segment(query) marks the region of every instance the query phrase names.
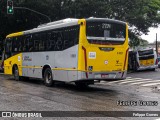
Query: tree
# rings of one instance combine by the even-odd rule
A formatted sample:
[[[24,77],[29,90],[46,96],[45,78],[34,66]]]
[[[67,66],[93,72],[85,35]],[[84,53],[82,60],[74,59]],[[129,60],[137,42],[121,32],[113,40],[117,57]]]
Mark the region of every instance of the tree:
[[[17,7],[26,7],[40,12],[47,15],[48,16],[52,19],[52,21],[58,20],[66,18],[72,18],[76,17],[78,18],[99,17],[108,18],[121,20],[127,22],[128,22],[129,25],[131,30],[130,31],[130,37],[131,39],[135,39],[140,35],[143,33],[147,34],[149,26],[150,27],[156,27],[159,23],[160,25],[160,12],[156,12],[160,9],[160,0],[44,0],[34,0],[30,1],[26,0],[14,0],[14,6]],[[43,16],[41,16],[30,11],[24,10],[14,9],[14,14],[12,15],[7,15],[6,12],[6,0],[2,0],[0,6],[0,27],[1,25],[0,29],[1,35],[0,33],[0,38],[4,39],[7,34],[19,31],[21,31],[34,28],[40,24],[48,22],[48,20]]]

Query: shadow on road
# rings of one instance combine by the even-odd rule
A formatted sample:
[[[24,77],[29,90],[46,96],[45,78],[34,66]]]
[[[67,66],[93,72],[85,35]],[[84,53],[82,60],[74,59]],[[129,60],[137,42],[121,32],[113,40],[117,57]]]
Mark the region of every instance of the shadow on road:
[[[96,92],[101,93],[102,91],[103,95],[105,93],[109,95],[118,94],[118,91],[105,88],[101,86],[93,85],[89,85],[88,87],[84,87],[80,88],[78,87],[73,83],[58,82],[54,82],[56,83],[51,87],[46,87],[44,84],[43,80],[37,79],[31,79],[27,80],[15,81],[13,77],[6,79],[9,81],[13,81],[15,83],[17,82],[18,83],[27,85],[35,87],[40,87],[45,89],[47,88],[48,90],[55,91],[55,89],[58,90],[62,91],[63,89],[63,91],[78,92],[83,93],[81,92],[88,93],[95,93],[93,92],[98,93]]]

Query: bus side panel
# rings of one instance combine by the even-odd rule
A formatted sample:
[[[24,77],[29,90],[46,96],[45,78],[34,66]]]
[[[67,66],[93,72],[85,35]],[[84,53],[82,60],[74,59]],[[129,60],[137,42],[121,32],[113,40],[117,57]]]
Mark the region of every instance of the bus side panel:
[[[39,52],[23,53],[23,76],[25,76],[37,78],[42,78],[42,70],[45,65],[48,65],[52,69],[53,77],[54,80],[65,81],[69,81],[77,79],[77,70],[76,72],[77,66],[77,57],[78,45],[77,45],[63,51],[59,51],[43,52]]]
[[[43,55],[42,54],[38,54],[35,52],[36,53],[31,52],[29,53],[23,53],[23,61],[22,66],[23,64],[23,70],[22,68],[23,72],[23,76],[32,77],[38,78],[42,78],[42,71],[41,73],[42,69],[42,68],[40,64],[38,63],[41,62],[42,59],[43,61],[42,57],[43,59]],[[42,58],[40,58],[41,56]]]
[[[22,54],[18,54],[16,55],[11,57],[11,58],[4,60],[4,72],[5,74],[9,74],[12,75],[12,71],[13,65],[17,65],[18,66],[19,74],[21,77],[22,75]]]
[[[55,57],[54,61],[55,67],[53,68],[54,72],[53,70],[54,78],[55,80],[66,81],[70,81],[77,80],[77,70],[78,66],[77,68],[78,60],[78,45],[76,45],[72,47],[63,51],[59,51],[55,52]]]
[[[42,70],[44,65],[49,65],[50,67],[54,67],[54,52],[32,52],[28,53],[23,53],[23,76],[26,76],[36,78],[42,78]]]

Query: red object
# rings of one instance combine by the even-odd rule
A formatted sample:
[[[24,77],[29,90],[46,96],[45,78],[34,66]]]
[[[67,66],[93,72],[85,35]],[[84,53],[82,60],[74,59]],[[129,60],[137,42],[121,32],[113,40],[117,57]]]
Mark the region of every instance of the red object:
[[[87,71],[87,57],[86,48],[82,46],[82,48],[84,52],[84,56],[85,66],[85,70]],[[86,71],[86,78],[88,78],[88,74]]]
[[[101,74],[101,78],[107,78],[108,76],[108,74]]]
[[[124,64],[123,70],[125,70],[126,63],[127,59],[127,54],[128,56],[129,47],[126,51]]]

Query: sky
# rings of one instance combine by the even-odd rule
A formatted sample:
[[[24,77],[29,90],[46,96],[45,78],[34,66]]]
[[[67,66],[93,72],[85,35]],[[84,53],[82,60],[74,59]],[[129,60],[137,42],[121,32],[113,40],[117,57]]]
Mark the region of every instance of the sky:
[[[156,32],[157,34],[157,40],[160,41],[160,26],[157,28],[149,28],[150,33],[149,31],[148,35],[142,35],[141,38],[148,41],[150,43],[154,43],[152,42],[156,41]]]

